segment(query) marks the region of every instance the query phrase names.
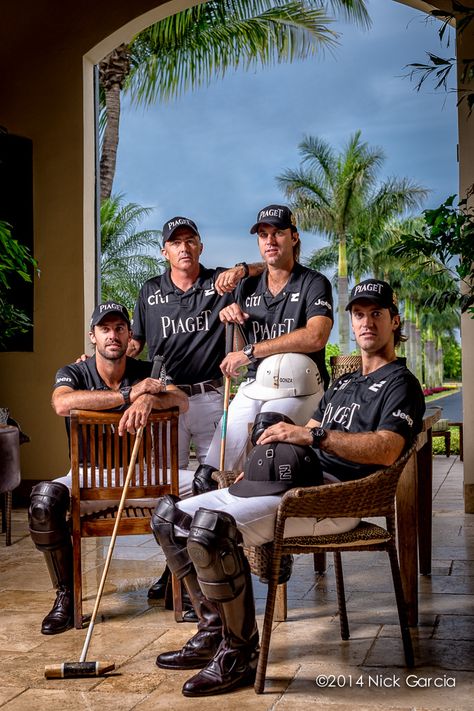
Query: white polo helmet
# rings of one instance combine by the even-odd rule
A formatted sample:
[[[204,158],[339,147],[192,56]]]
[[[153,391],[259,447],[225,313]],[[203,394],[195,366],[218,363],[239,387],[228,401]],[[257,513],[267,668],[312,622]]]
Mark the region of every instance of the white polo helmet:
[[[248,384],[244,391],[245,395],[252,399],[263,400],[270,400],[289,397],[298,397],[312,395],[323,389],[322,379],[316,363],[306,355],[301,353],[283,353],[270,356],[262,360],[257,369],[255,381]]]

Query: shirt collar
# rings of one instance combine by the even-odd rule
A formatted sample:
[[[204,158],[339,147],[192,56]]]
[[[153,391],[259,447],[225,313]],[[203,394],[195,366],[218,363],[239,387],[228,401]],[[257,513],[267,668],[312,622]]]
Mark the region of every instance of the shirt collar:
[[[175,293],[180,294],[201,291],[206,288],[210,288],[211,284],[213,284],[213,271],[206,269],[200,262],[199,266],[200,270],[197,278],[192,287],[187,292],[183,292],[172,282],[170,269],[167,269],[162,276],[161,283],[161,291],[163,295],[166,295]]]
[[[289,280],[283,289],[276,297],[280,296],[284,293],[299,293],[301,290],[302,278],[305,268],[299,263],[295,262],[291,272]],[[268,271],[266,268],[260,276],[255,293],[264,294],[268,291],[267,282],[267,277]]]

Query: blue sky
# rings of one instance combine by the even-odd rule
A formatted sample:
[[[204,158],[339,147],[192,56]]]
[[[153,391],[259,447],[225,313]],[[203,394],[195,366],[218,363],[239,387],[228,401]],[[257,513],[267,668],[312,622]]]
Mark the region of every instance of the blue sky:
[[[371,145],[382,147],[387,157],[380,177],[407,177],[432,190],[425,207],[433,207],[458,190],[458,168],[456,160],[457,133],[455,96],[433,91],[432,84],[417,94],[412,83],[404,77],[407,63],[426,60],[426,51],[451,57],[453,48],[440,48],[436,24],[421,13],[392,0],[372,0],[367,3],[374,24],[368,32],[338,22],[335,28],[343,34],[334,54],[256,72],[236,72],[199,91],[189,92],[177,101],[143,110],[124,104],[114,192],[124,192],[128,201],[155,208],[152,215],[142,227],[161,229],[164,221],[175,215],[185,215],[197,221],[204,242],[203,263],[207,266],[230,266],[239,261],[257,261],[259,257],[255,238],[248,233],[258,210],[269,203],[286,201],[274,180],[284,169],[300,165],[297,147],[305,133],[321,137],[340,150],[353,132],[361,128],[362,138]],[[315,234],[301,233],[303,258],[325,243]]]

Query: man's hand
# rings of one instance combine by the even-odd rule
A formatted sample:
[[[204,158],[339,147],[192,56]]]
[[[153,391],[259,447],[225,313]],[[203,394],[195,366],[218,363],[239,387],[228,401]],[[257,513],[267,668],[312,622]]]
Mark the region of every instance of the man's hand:
[[[265,445],[274,442],[286,442],[299,445],[312,445],[313,438],[309,429],[303,426],[292,425],[284,422],[280,422],[269,427],[262,433],[257,441],[258,445],[262,444]]]
[[[119,423],[118,430],[119,436],[123,436],[127,431],[131,434],[135,434],[138,428],[146,425],[149,415],[153,408],[154,399],[153,395],[147,394],[142,394],[135,401],[124,413]]]
[[[233,483],[237,483],[241,481],[244,477],[244,472],[240,472],[235,479]]]
[[[248,365],[250,362],[247,356],[241,351],[235,351],[228,354],[223,360],[220,365],[221,370],[224,376],[237,378],[240,374],[240,370],[244,365]]]
[[[75,360],[75,363],[78,363],[86,361],[90,356],[86,354],[83,354]]]
[[[215,287],[218,294],[221,295],[233,291],[245,274],[245,270],[243,266],[234,266],[218,275],[217,279],[215,281]]]
[[[245,313],[240,307],[237,303],[233,303],[219,312],[219,317],[222,323],[237,323],[243,325],[248,318],[249,318],[249,314]]]
[[[126,355],[130,357],[137,358],[139,354],[140,354],[144,347],[145,342],[134,338],[132,336],[129,342],[127,350]]]
[[[161,379],[156,379],[148,377],[138,383],[134,384],[130,392],[130,399],[133,404],[136,399],[145,394],[158,395],[166,391],[166,386]]]

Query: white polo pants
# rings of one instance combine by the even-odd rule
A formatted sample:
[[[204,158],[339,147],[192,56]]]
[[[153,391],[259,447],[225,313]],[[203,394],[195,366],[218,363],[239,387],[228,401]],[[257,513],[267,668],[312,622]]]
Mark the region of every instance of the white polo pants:
[[[280,495],[252,497],[248,498],[238,497],[231,494],[228,488],[224,488],[198,495],[179,502],[178,508],[183,511],[193,516],[197,509],[202,508],[225,512],[233,516],[243,537],[244,544],[258,546],[273,540],[276,513],[281,499]],[[356,527],[361,519],[355,518],[327,518],[320,520],[313,518],[291,518],[286,521],[285,532],[285,538],[306,535],[323,535],[346,532]],[[189,532],[179,528],[177,534],[187,536]]]
[[[184,469],[188,466],[190,445],[192,441],[196,451],[196,457],[199,463],[203,463],[222,415],[223,409],[223,385],[215,391],[200,393],[189,397],[189,408],[187,412],[179,416],[178,446],[179,450],[178,457],[179,467]]]

